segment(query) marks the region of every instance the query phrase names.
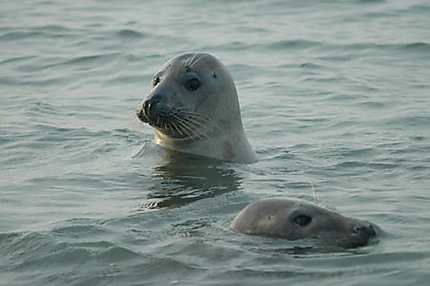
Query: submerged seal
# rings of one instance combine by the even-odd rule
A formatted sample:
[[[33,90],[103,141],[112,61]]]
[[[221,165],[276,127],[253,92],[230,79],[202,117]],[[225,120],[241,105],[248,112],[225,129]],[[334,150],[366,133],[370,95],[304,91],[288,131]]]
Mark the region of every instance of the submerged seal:
[[[236,231],[246,234],[284,238],[290,240],[296,240],[310,237],[315,238],[324,243],[341,246],[347,248],[352,248],[367,245],[370,239],[376,236],[377,231],[377,227],[368,222],[361,220],[344,216],[340,214],[320,207],[310,203],[286,199],[267,199],[252,203],[244,208],[235,218],[231,224],[231,228]]]
[[[155,128],[154,140],[156,144],[169,149],[191,154],[210,157],[233,162],[251,163],[256,161],[256,157],[245,135],[243,128],[238,98],[234,82],[227,68],[214,56],[204,53],[186,53],[178,56],[166,62],[153,78],[151,91],[138,109],[137,114],[139,119]]]

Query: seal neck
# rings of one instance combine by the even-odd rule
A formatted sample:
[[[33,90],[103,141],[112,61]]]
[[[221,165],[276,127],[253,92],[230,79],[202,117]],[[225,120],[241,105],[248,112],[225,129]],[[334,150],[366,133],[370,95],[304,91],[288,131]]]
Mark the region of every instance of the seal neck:
[[[208,138],[201,138],[197,139],[189,138],[180,139],[172,138],[164,134],[155,129],[154,138],[154,143],[168,149],[186,153],[207,157],[210,157],[225,161],[245,163],[253,163],[257,161],[256,156],[243,131],[237,132],[234,134],[222,134],[214,135]]]

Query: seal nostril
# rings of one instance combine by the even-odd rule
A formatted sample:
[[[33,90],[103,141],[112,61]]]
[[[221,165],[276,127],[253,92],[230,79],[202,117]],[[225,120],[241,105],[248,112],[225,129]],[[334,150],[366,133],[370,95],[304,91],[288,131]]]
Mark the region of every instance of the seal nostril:
[[[146,100],[143,104],[142,112],[147,113],[145,114],[149,114],[150,104],[151,106],[150,100]]]
[[[137,110],[136,114],[137,116],[141,121],[146,123],[147,121],[146,117],[145,116],[144,110],[144,106],[142,105],[141,104]]]
[[[151,122],[155,122],[159,120],[160,113],[162,100],[162,96],[159,94],[153,94],[155,95],[150,95],[148,99],[144,101],[138,111],[138,116],[142,121],[147,123]]]
[[[147,99],[143,104],[143,109],[146,115],[151,116],[151,113],[155,108],[161,101],[161,96],[157,94],[154,95],[150,97],[152,98]]]

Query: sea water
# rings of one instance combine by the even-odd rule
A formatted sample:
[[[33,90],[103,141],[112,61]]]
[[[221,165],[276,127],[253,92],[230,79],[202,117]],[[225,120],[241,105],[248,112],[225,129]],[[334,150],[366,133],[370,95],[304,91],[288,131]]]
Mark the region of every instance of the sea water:
[[[0,15],[0,112],[0,285],[316,285],[426,285],[430,279],[430,98],[430,3],[424,0],[218,1],[63,1],[29,0],[25,1],[2,1]],[[245,131],[259,158],[256,164],[236,164],[178,154],[167,154],[152,143],[153,130],[136,119],[135,110],[149,92],[152,76],[166,60],[178,54],[190,51],[211,52],[229,67],[237,86]],[[331,249],[311,240],[295,241],[242,235],[231,231],[228,224],[246,204],[261,199],[283,197],[312,201],[346,215],[372,221],[384,230],[378,241],[357,249]]]

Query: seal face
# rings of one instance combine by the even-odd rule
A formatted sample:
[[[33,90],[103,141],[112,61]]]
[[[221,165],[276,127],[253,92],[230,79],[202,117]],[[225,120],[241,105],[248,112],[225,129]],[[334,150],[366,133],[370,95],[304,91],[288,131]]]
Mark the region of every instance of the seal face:
[[[326,244],[336,245],[347,248],[352,248],[367,245],[370,239],[376,236],[378,227],[368,222],[361,220],[344,216],[340,214],[306,202],[284,199],[268,199],[255,202],[245,207],[235,218],[231,224],[231,228],[236,231],[247,234],[283,238],[290,240],[296,240],[306,238],[315,238]]]
[[[155,129],[154,139],[155,143],[169,149],[197,155],[206,156],[228,161],[250,163],[256,161],[255,155],[244,133],[236,89],[232,78],[228,70],[220,61],[210,54],[202,53],[188,53],[176,57],[166,62],[153,78],[151,91],[137,110],[137,116],[142,122],[147,123]]]

